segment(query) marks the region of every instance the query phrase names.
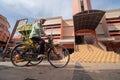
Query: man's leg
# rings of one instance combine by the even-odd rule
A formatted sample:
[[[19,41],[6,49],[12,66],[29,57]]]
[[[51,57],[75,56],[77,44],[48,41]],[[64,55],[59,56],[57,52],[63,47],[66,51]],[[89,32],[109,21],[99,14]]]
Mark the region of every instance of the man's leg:
[[[45,48],[45,42],[41,37],[40,44],[40,54],[44,54]]]
[[[33,37],[32,40],[38,42],[39,46],[40,45],[38,53],[41,54],[43,54],[45,50],[45,41],[40,37]]]

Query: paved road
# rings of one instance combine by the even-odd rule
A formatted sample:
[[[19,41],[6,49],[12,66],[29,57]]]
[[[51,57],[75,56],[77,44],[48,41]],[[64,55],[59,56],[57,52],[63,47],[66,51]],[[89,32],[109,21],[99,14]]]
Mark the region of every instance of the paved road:
[[[22,67],[23,68],[19,67],[15,67],[10,63],[12,62],[0,62],[0,80],[120,80],[120,64],[100,64],[84,63],[70,63],[67,67],[63,68],[53,68],[49,63],[45,64],[43,63],[36,66]]]

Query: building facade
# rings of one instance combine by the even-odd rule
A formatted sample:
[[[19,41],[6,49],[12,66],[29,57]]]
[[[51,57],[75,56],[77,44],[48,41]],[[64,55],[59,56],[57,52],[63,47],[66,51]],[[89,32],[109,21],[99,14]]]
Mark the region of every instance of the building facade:
[[[106,10],[106,16],[105,14],[106,19],[105,17],[106,21],[106,27],[108,30],[108,34],[110,38],[111,36],[112,40],[108,42],[103,42],[105,46],[106,46],[108,50],[112,50],[116,52],[119,52],[120,54],[120,9],[115,9],[111,10]]]
[[[59,43],[67,47],[68,48],[73,48],[74,46],[74,33],[73,20],[71,19],[62,20],[64,19],[60,16],[61,17],[47,18],[47,20],[44,24],[44,29],[46,29],[45,33],[48,35],[51,35],[51,33],[54,37],[54,42]]]
[[[7,17],[3,17],[5,16],[0,15],[0,47],[5,47],[5,43],[6,44],[8,39],[10,35],[9,31],[7,30],[11,27],[10,26],[6,18]]]
[[[105,48],[106,51],[109,48],[117,46],[116,47],[116,49],[120,47],[120,46],[113,45],[111,46],[112,45],[108,45],[106,44],[110,44],[106,42],[111,42],[109,43],[114,44],[116,41],[118,45],[120,41],[120,9],[115,9],[113,10],[108,10],[104,11],[106,12],[104,16],[100,22],[95,30],[98,38],[99,43]],[[52,34],[54,37],[54,41],[59,43],[63,45],[69,49],[74,49],[75,38],[74,27],[73,19],[66,19],[64,20],[60,15],[59,17],[47,18],[47,20],[44,24],[44,28],[47,30],[45,31],[47,35],[48,35]],[[91,5],[90,0],[72,0],[73,5],[72,6],[73,15],[78,14],[76,13],[83,12],[88,10],[92,10],[92,9]],[[43,38],[47,39],[44,37],[43,37]],[[90,37],[87,38],[90,39]],[[114,50],[115,52],[115,49]]]
[[[115,48],[111,50],[118,51],[116,50],[120,48],[119,44],[120,46],[120,9],[114,9],[112,10],[103,10],[106,12],[104,17],[102,19],[98,25],[96,29],[97,37],[98,35],[98,40],[102,46],[104,46],[106,49],[107,50],[110,48]],[[92,10],[92,9],[91,5],[90,0],[73,0],[73,15],[75,15],[77,13],[82,12],[88,10]]]
[[[112,42],[114,44],[116,42],[120,43],[120,31],[119,33],[120,27],[120,9],[116,9],[112,10],[105,10],[106,13],[105,14],[95,30],[98,38],[98,40],[100,44],[100,45],[104,46],[105,50],[107,50],[110,46],[111,45],[106,45],[107,42]],[[54,34],[55,40],[59,42],[61,44],[62,44],[68,48],[74,48],[75,37],[74,32],[74,26],[73,19],[69,19],[65,20],[61,18],[63,17],[56,17],[52,18],[48,18],[45,24],[43,25],[47,26],[45,28],[47,29],[46,33],[49,34],[50,34],[52,30],[52,34]],[[72,7],[73,13],[73,15],[77,14],[77,13],[89,10],[93,10],[92,9],[91,5],[90,0],[74,0],[72,1],[73,5]],[[89,39],[91,38],[89,37],[88,37]],[[119,48],[119,46],[116,47]],[[115,45],[114,46],[115,48]]]
[[[79,12],[81,12],[87,10],[91,10],[92,9],[91,5],[90,0],[72,0],[72,9],[73,15],[74,15]]]
[[[106,13],[106,21],[107,25],[106,25],[108,28],[108,30],[110,37],[114,37],[116,39],[114,40],[119,40],[120,38],[120,9],[115,9],[113,10],[107,10]]]

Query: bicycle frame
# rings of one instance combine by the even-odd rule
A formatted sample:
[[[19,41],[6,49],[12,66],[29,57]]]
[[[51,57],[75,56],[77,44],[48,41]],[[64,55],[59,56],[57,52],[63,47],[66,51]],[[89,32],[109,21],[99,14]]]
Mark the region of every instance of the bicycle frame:
[[[47,35],[48,41],[49,42],[45,42],[45,52],[49,53],[50,49],[54,48],[55,45],[54,44],[52,35],[48,36]],[[25,42],[23,43],[27,45],[28,45],[34,49],[36,51],[37,50],[37,46],[40,45],[38,43],[33,41],[29,38],[27,37]],[[29,46],[23,46],[23,49],[25,49]]]

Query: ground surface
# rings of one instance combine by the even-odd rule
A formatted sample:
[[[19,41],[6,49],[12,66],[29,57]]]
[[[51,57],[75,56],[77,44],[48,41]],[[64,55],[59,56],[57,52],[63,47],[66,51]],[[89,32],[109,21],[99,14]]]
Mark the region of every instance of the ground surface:
[[[104,64],[94,63],[96,64],[90,63],[80,63],[82,64],[75,62],[77,63],[69,63],[69,65],[64,68],[54,68],[48,63],[45,64],[43,63],[36,66],[22,67],[16,67],[11,64],[11,62],[7,61],[9,62],[0,62],[0,80],[120,80],[120,64]]]

